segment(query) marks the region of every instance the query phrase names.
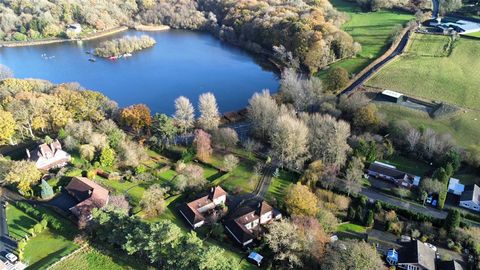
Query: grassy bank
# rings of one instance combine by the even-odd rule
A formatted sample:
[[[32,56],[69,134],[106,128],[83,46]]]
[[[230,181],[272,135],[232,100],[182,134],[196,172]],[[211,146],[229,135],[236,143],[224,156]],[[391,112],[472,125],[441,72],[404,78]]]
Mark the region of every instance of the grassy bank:
[[[343,25],[342,29],[351,35],[354,39],[362,45],[362,52],[357,57],[340,61],[332,65],[334,67],[339,66],[345,68],[351,73],[357,73],[377,58],[381,56],[390,46],[390,38],[399,25],[403,25],[414,17],[412,14],[397,11],[385,10],[374,12],[363,12],[357,3],[343,0],[334,0],[330,2],[339,10],[346,13],[349,17],[348,22]],[[324,72],[318,75],[323,76]]]

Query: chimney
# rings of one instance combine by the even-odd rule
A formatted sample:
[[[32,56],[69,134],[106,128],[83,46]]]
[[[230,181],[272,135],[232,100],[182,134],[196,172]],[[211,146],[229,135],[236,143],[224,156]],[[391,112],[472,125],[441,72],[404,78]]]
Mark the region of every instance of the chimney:
[[[91,196],[93,191],[91,188],[89,191],[88,189],[88,195]]]
[[[29,160],[31,157],[30,151],[27,149],[26,148],[26,153]]]

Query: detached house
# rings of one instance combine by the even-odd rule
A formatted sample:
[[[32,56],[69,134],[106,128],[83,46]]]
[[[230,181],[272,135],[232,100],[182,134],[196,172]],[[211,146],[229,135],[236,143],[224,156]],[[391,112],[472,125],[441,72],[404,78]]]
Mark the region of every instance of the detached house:
[[[79,202],[76,205],[70,208],[70,211],[79,218],[84,218],[87,220],[92,219],[91,212],[94,208],[102,208],[108,204],[109,196],[109,191],[88,178],[82,177],[73,177],[69,183],[64,189]]]
[[[261,233],[261,225],[271,222],[273,220],[281,218],[281,214],[275,209],[265,202],[263,201],[258,203],[255,208],[245,207],[236,211],[235,215],[225,223],[225,228],[240,245],[245,246],[251,243],[257,234]]]
[[[69,154],[62,150],[62,146],[58,140],[54,140],[50,145],[45,143],[40,145],[35,149],[31,151],[26,149],[28,159],[36,163],[36,167],[41,170],[49,170],[53,168],[63,167],[71,160],[71,156]]]
[[[376,161],[370,165],[367,171],[368,175],[377,178],[383,179],[394,183],[399,186],[405,187],[406,188],[410,188],[414,186],[418,186],[420,182],[420,177],[403,172],[399,170],[394,166]]]
[[[460,198],[460,206],[476,211],[480,211],[480,187],[476,185],[468,185],[470,186],[466,186]]]
[[[205,223],[206,215],[216,207],[219,205],[226,204],[227,192],[219,186],[214,188],[212,187],[208,194],[186,204],[182,205],[179,209],[180,214],[184,217],[189,224],[194,229],[201,227]]]
[[[416,270],[436,270],[436,252],[426,244],[418,240],[417,240],[406,243],[399,251],[398,254],[398,258],[397,269]]]

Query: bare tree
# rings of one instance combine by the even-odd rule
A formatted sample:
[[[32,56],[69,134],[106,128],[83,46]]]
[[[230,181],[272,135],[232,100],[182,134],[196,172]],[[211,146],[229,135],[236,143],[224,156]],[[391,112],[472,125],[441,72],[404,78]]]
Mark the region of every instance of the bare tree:
[[[308,128],[302,121],[288,114],[284,114],[279,116],[275,124],[274,125],[270,140],[272,148],[272,155],[279,160],[283,166],[285,166],[296,168],[300,168],[308,156],[308,150],[307,146],[308,140]]]
[[[175,107],[176,109],[174,117],[176,123],[180,131],[184,134],[194,126],[194,108],[190,101],[186,98],[186,97],[182,96],[175,100]]]
[[[362,182],[361,181],[363,173],[364,165],[361,159],[357,157],[353,157],[351,161],[350,162],[345,174],[345,188],[349,196],[353,193],[358,193],[361,189]]]
[[[164,187],[163,189],[159,184],[154,184],[147,189],[144,193],[140,202],[140,204],[146,216],[151,217],[157,216],[161,214],[165,210],[166,206],[164,198],[167,191]]]
[[[222,128],[218,129],[213,132],[213,136],[214,146],[225,150],[230,149],[236,146],[239,140],[237,132],[234,129],[230,128]]]
[[[11,69],[4,65],[0,64],[0,81],[5,79],[13,77],[13,71],[12,73]]]
[[[274,124],[279,113],[279,108],[277,104],[270,94],[268,90],[263,90],[262,93],[255,93],[249,101],[248,112],[248,118],[252,125],[253,130],[255,135],[263,139],[267,138]]]
[[[233,170],[238,166],[239,160],[237,157],[232,154],[228,154],[224,156],[223,161],[222,167],[224,171],[229,172]]]
[[[410,151],[414,151],[420,140],[421,136],[421,134],[417,129],[411,128],[408,133],[406,137],[406,140],[408,144],[408,150]]]
[[[195,144],[197,158],[202,161],[207,161],[210,157],[212,153],[211,140],[211,135],[200,129],[195,130],[194,146]]]
[[[200,116],[198,120],[200,127],[206,130],[213,130],[218,128],[220,121],[220,116],[215,96],[209,92],[200,95],[199,100],[199,106]]]
[[[307,123],[309,128],[309,149],[311,156],[315,159],[321,160],[326,164],[332,164],[341,166],[345,163],[350,147],[347,142],[347,140],[350,135],[350,125],[346,122],[342,120],[337,120],[329,115],[313,114],[315,115],[303,115],[303,117]]]

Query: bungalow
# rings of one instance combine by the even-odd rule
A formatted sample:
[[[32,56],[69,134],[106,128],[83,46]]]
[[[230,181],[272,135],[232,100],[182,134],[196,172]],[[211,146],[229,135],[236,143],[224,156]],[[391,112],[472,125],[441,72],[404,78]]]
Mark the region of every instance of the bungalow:
[[[399,170],[394,166],[376,161],[370,165],[367,171],[368,175],[376,178],[380,178],[394,183],[398,185],[403,187],[410,188],[414,186],[418,186],[421,178],[417,176],[406,173]]]
[[[414,240],[405,244],[398,252],[398,258],[397,269],[416,270],[436,270],[436,252],[426,244],[418,240]]]
[[[205,222],[205,214],[209,211],[213,209],[217,206],[226,203],[227,192],[219,186],[214,188],[212,187],[208,194],[188,203],[182,205],[179,209],[180,214],[183,216],[190,225],[194,229],[201,227]]]
[[[462,184],[461,184],[459,179],[454,178],[450,178],[448,188],[448,192],[457,195],[462,195],[463,192],[465,188],[466,187]]]
[[[83,177],[73,177],[69,183],[64,189],[79,202],[74,206],[69,209],[73,214],[79,218],[85,218],[86,221],[92,219],[91,212],[94,208],[102,208],[108,204],[109,196],[109,191],[91,180],[87,178]]]
[[[279,212],[264,201],[258,203],[255,208],[247,207],[238,210],[234,216],[225,223],[225,228],[240,245],[245,246],[253,242],[256,233],[258,233],[260,229],[260,225],[262,225],[281,218],[281,213]]]
[[[465,187],[465,189],[460,198],[460,206],[466,208],[476,211],[480,211],[480,187],[475,184],[476,185],[470,185]]]
[[[36,167],[41,170],[49,170],[53,168],[63,167],[71,160],[71,156],[69,154],[62,150],[62,146],[58,140],[54,140],[50,145],[45,143],[40,145],[35,149],[31,151],[27,149],[26,151],[28,159],[36,163]]]

